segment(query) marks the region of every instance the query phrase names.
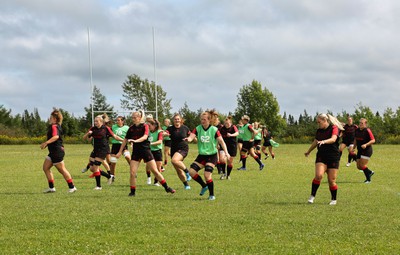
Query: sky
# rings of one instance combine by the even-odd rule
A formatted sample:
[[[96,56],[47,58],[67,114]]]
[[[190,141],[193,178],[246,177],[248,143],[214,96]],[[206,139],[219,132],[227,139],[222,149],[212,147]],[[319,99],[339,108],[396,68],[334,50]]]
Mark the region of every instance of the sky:
[[[187,0],[141,0],[135,1],[113,0],[75,0],[61,1],[39,0],[2,1],[0,11],[0,105],[11,110],[13,115],[21,113],[26,109],[30,112],[37,108],[42,118],[47,118],[53,107],[62,108],[77,117],[85,115],[84,107],[90,107],[91,84],[97,86],[115,110],[121,111],[122,85],[129,75],[136,74],[142,78],[157,82],[171,100],[172,112],[178,111],[186,103],[191,110],[215,108],[222,113],[234,112],[237,106],[237,96],[241,88],[255,80],[259,82],[275,96],[280,106],[280,112],[297,116],[306,110],[310,115],[328,111],[335,113],[352,112],[360,105],[367,106],[374,112],[383,113],[387,108],[397,109],[400,104],[400,32],[400,1],[390,0],[320,0],[268,0],[218,0],[191,1]]]

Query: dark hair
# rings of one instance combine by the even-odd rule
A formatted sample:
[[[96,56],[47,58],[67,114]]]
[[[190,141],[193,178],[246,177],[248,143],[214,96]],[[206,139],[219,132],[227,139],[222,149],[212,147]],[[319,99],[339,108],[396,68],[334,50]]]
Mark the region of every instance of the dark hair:
[[[152,119],[148,121],[148,123],[156,127],[154,128],[157,130],[161,129],[160,128],[160,124],[158,120]]]

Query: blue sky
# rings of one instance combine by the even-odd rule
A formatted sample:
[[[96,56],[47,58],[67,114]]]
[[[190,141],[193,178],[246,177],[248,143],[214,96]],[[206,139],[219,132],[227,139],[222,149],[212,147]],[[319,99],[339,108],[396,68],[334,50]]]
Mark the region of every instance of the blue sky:
[[[90,105],[90,85],[87,32],[90,27],[93,74],[93,82],[107,98],[107,102],[119,110],[122,97],[122,84],[128,75],[135,74],[154,81],[152,27],[156,30],[157,80],[172,101],[173,111],[178,110],[186,102],[191,110],[214,108],[223,113],[233,112],[237,106],[236,97],[241,87],[257,80],[275,95],[283,112],[297,116],[305,109],[309,113],[332,111],[336,113],[344,111],[353,112],[358,102],[382,113],[388,107],[395,109],[399,108],[400,81],[400,54],[398,50],[400,43],[400,16],[400,2],[387,0],[323,1],[302,0],[296,1],[264,1],[260,0],[240,1],[171,1],[97,1],[93,0],[83,1],[16,0],[3,3],[0,12],[0,26],[2,57],[0,64],[0,104],[11,110],[13,114],[37,108],[42,117],[46,117],[53,107],[60,107],[78,116],[84,115],[84,108]]]

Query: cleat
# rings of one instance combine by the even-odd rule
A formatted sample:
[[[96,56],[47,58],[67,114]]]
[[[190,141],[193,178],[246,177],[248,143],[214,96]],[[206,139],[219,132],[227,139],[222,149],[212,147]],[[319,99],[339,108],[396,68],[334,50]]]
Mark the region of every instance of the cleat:
[[[269,158],[269,157],[268,153],[265,158],[265,160]]]
[[[208,200],[212,201],[216,199],[216,197],[214,196],[210,196],[209,195]]]
[[[113,183],[115,178],[114,175],[111,175],[111,176],[108,180],[107,184],[110,185]]]
[[[152,180],[151,177],[148,177],[147,180],[147,185],[151,185],[152,184]]]
[[[177,191],[173,189],[174,188],[168,187],[166,190],[167,193],[169,193],[173,194]]]
[[[159,186],[157,187],[161,186],[158,182],[153,184],[155,186]]]
[[[199,195],[202,196],[203,196],[208,189],[208,186],[206,186],[202,188]]]
[[[192,179],[189,173],[187,173],[189,172],[185,173],[187,181],[190,181]]]
[[[68,193],[74,193],[74,192],[78,190],[76,189],[78,188],[74,187],[70,189],[69,188]]]
[[[314,202],[315,197],[311,195],[308,200],[309,205],[310,204],[313,204]]]
[[[368,184],[372,181],[365,180],[364,183],[367,184]]]
[[[346,167],[349,167],[351,164],[349,161],[346,165]]]
[[[220,177],[220,180],[222,180],[226,179],[226,175],[224,174],[223,173]]]
[[[83,173],[87,172],[89,169],[88,168],[84,168],[80,171]]]
[[[337,204],[337,200],[331,200],[329,204],[330,205],[336,205]]]
[[[135,196],[135,193],[131,192],[128,194],[128,196],[133,197]]]
[[[259,168],[260,171],[262,171],[265,166],[264,164],[261,164]]]
[[[56,192],[56,189],[54,188],[49,188],[45,190],[44,189],[43,193],[52,193]]]
[[[192,188],[188,185],[186,186],[184,186],[185,191],[186,190],[190,190]]]
[[[237,168],[237,170],[241,170],[245,171],[247,169],[244,167],[239,167],[241,168]]]
[[[96,190],[102,190],[102,187],[97,186],[93,189]]]

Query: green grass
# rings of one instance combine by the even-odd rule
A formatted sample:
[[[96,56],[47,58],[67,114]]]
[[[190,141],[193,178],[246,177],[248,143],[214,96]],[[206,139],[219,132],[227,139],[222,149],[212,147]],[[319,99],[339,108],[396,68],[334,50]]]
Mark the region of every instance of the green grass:
[[[354,166],[346,167],[343,156],[338,177],[338,205],[329,207],[330,195],[325,176],[313,205],[306,204],[310,192],[314,169],[315,154],[306,159],[303,154],[310,145],[283,145],[275,150],[278,158],[266,160],[265,171],[259,171],[254,160],[248,159],[248,171],[232,171],[232,181],[220,181],[218,175],[214,174],[216,201],[210,201],[198,195],[201,186],[191,181],[192,190],[185,191],[174,171],[169,164],[164,175],[168,183],[178,191],[175,195],[167,194],[161,187],[147,186],[144,167],[140,167],[136,198],[129,197],[128,168],[127,163],[120,160],[117,167],[117,178],[115,183],[109,187],[103,179],[103,191],[94,191],[95,181],[79,171],[85,166],[91,149],[90,145],[66,145],[66,165],[73,177],[78,190],[75,194],[67,194],[67,185],[54,167],[57,193],[43,195],[42,190],[48,186],[41,168],[48,151],[40,151],[39,145],[0,146],[0,171],[2,183],[0,187],[0,254],[400,254],[400,181],[398,169],[400,146],[374,145],[374,154],[369,165],[376,173],[371,184],[363,184],[364,176]],[[188,167],[196,155],[196,149],[193,145],[185,162]],[[239,165],[235,159],[235,169]]]

